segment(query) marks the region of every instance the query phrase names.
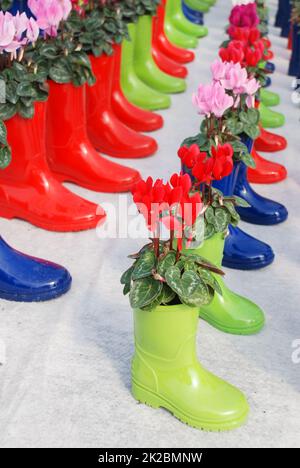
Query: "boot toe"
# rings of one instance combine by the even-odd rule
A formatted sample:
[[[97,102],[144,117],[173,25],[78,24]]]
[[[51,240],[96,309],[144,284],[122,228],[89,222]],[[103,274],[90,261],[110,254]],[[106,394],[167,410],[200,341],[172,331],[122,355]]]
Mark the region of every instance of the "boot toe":
[[[70,273],[63,267],[53,263],[23,254],[13,249],[2,239],[0,241],[1,259],[0,280],[0,297],[7,300],[29,302],[46,301],[60,296],[65,293],[70,289],[72,281]]]
[[[271,247],[267,244],[247,234],[239,228],[234,228],[230,226],[230,235],[226,238],[223,261],[223,266],[236,269],[247,270],[258,269],[263,268],[269,265],[274,261],[275,256]]]

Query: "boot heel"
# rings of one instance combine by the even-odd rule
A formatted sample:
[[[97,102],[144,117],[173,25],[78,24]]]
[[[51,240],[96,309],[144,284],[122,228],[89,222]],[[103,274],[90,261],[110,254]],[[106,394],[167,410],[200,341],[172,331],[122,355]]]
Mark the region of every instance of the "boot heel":
[[[14,218],[15,218],[15,216],[11,210],[11,209],[4,207],[0,207],[0,217],[10,220]]]
[[[140,402],[145,404],[155,409],[157,409],[163,406],[160,398],[155,395],[147,390],[144,389],[134,382],[132,382],[132,393],[135,399]]]

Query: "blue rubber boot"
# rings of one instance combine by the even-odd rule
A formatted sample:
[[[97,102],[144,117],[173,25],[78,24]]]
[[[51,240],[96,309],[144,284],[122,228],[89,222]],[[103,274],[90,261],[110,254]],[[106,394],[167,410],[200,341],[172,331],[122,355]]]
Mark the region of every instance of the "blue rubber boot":
[[[262,87],[266,88],[270,87],[272,85],[272,81],[270,77],[268,75],[265,79],[265,85]]]
[[[12,14],[16,14],[18,12],[16,11],[22,12],[26,12],[27,16],[29,17],[33,16],[32,12],[31,11],[28,7],[27,4],[27,0],[14,0],[11,9],[9,10]]]
[[[223,266],[235,269],[246,270],[259,269],[267,266],[273,262],[275,256],[271,247],[265,243],[249,235],[237,227],[230,226],[229,227],[229,233],[225,241],[225,245],[223,261]],[[216,181],[213,183],[214,187],[222,191],[225,196],[232,196],[234,193],[234,189],[238,179],[238,175],[241,164],[236,164],[232,173],[220,181]]]
[[[50,300],[58,297],[66,293],[71,288],[72,279],[69,273],[65,268],[50,262],[32,257],[19,252],[11,247],[0,237],[0,298],[12,301],[25,302],[38,302]]]
[[[276,68],[275,64],[271,62],[267,61],[264,68],[267,73],[271,73],[270,74],[275,72]]]
[[[289,68],[289,75],[292,76],[299,76],[300,74],[300,27],[295,25],[293,25],[293,47]]]
[[[277,27],[282,28],[283,24],[284,9],[285,9],[286,0],[279,0],[278,8],[275,20],[275,27]]]
[[[193,10],[186,5],[184,1],[182,3],[182,8],[186,18],[190,21],[196,24],[200,25],[204,25],[204,16],[202,12]]]
[[[237,210],[242,220],[253,224],[264,225],[275,225],[284,222],[288,216],[288,210],[281,204],[263,197],[254,191],[247,179],[247,166],[243,163],[241,163],[234,191],[235,195],[240,197],[247,201],[251,206],[248,208],[242,208],[238,207]]]
[[[291,24],[291,12],[292,14],[291,6],[291,2],[285,0],[284,2],[284,6],[282,11],[281,28],[281,37],[288,38],[289,36]]]

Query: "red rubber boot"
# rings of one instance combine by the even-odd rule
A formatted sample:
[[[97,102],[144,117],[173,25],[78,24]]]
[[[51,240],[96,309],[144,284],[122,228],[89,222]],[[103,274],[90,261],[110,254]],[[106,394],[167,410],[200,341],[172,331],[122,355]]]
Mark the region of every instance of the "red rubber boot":
[[[8,141],[12,149],[12,161],[8,168],[0,172],[0,216],[8,219],[19,218],[28,221],[34,225],[47,230],[64,232],[85,230],[95,227],[105,220],[105,213],[100,206],[85,200],[66,189],[52,174],[47,163],[45,139],[46,109],[46,104],[38,102],[35,106],[35,113],[33,119],[25,119],[17,115],[6,121],[8,136]]]
[[[155,42],[159,50],[168,57],[173,60],[180,63],[185,63],[192,62],[195,58],[194,52],[178,47],[174,45],[170,42],[165,34],[164,28],[165,14],[165,7],[167,1],[163,0],[157,11],[157,18],[155,36]]]
[[[254,150],[252,151],[252,155],[256,163],[256,169],[248,168],[248,181],[251,183],[266,184],[270,184],[279,182],[287,178],[287,171],[285,167],[277,163],[274,163],[263,158]]]
[[[186,67],[173,60],[166,55],[160,50],[159,45],[157,39],[159,35],[157,31],[158,25],[158,18],[156,15],[153,19],[153,24],[152,47],[152,54],[155,61],[157,65],[161,70],[170,75],[175,77],[182,78],[186,78],[188,74],[188,71]]]
[[[114,49],[115,70],[113,82],[112,103],[112,107],[114,112],[119,119],[119,120],[132,129],[138,132],[149,132],[157,130],[163,127],[163,118],[158,114],[140,108],[130,103],[126,98],[121,88],[120,78],[122,53],[121,46],[115,44]]]
[[[260,125],[260,135],[255,141],[255,145],[254,143],[255,148],[257,151],[268,152],[275,152],[284,150],[287,146],[287,140],[283,137],[274,133],[270,132],[266,130],[262,127]]]
[[[94,74],[98,80],[94,86],[87,86],[87,126],[89,138],[96,149],[114,157],[123,158],[140,158],[152,155],[158,148],[156,141],[151,137],[140,134],[123,124],[114,113],[112,107],[112,100],[113,78],[115,71],[115,64],[113,56],[109,56],[102,54],[100,58],[90,57]]]
[[[85,86],[77,87],[71,84],[60,84],[50,81],[50,88],[47,117],[47,155],[50,168],[59,180],[65,182],[71,182],[94,191],[103,192],[128,192],[140,179],[139,173],[135,170],[120,165],[103,158],[94,148],[88,138],[86,127],[86,111]]]

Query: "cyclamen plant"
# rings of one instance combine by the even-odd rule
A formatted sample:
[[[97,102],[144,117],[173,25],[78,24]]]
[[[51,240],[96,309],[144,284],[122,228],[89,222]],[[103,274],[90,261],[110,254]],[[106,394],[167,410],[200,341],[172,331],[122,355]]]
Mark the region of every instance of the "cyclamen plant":
[[[72,33],[76,42],[82,45],[82,50],[88,54],[92,54],[96,57],[100,56],[104,53],[108,55],[113,55],[113,44],[120,44],[125,38],[129,39],[128,29],[122,13],[122,2],[111,0],[102,1],[100,0],[80,2],[73,2],[73,10],[68,20],[65,25],[66,30]]]
[[[223,274],[221,270],[200,256],[189,253],[183,250],[183,237],[190,238],[193,227],[203,207],[199,192],[191,193],[192,185],[190,176],[174,174],[166,185],[160,178],[154,182],[152,178],[139,182],[133,190],[133,197],[139,211],[144,217],[148,228],[151,234],[151,242],[143,247],[138,253],[130,256],[135,262],[123,275],[120,283],[124,285],[124,295],[129,294],[131,308],[149,311],[160,305],[176,304],[182,303],[192,307],[206,305],[213,299],[215,290],[222,294],[219,286],[212,273]],[[161,228],[162,224],[169,230],[169,240],[161,240]]]
[[[196,142],[200,150],[206,152],[211,157],[213,149],[217,143],[221,145],[228,143],[232,146],[234,161],[243,161],[247,166],[256,167],[252,157],[249,153],[247,146],[240,139],[245,136],[254,139],[259,135],[259,111],[254,107],[255,101],[255,96],[259,87],[259,83],[247,74],[247,70],[241,67],[240,64],[226,63],[216,60],[211,67],[213,78],[212,84],[206,85],[199,85],[197,93],[193,96],[193,101],[198,110],[199,114],[204,116],[200,129],[200,133],[194,137],[190,137],[184,140],[183,146],[190,146]]]
[[[0,105],[0,168],[6,168],[11,159],[11,151],[7,141],[6,127],[3,121],[10,119],[16,114],[20,114],[24,118],[32,118],[34,111],[34,102],[47,100],[48,92],[45,82],[45,75],[41,73],[36,64],[26,58],[26,52],[30,44],[37,40],[39,33],[39,28],[36,21],[32,18],[28,18],[25,13],[13,15],[11,13],[0,11],[0,78],[5,94],[5,102]]]
[[[187,173],[191,176],[192,182],[191,193],[201,192],[201,196],[204,207],[202,211],[204,218],[204,241],[210,238],[216,233],[221,233],[225,236],[227,233],[229,224],[236,226],[238,225],[240,218],[235,208],[237,206],[246,207],[250,206],[244,200],[236,196],[226,197],[219,191],[211,186],[214,180],[220,180],[228,175],[232,172],[234,163],[233,158],[234,153],[233,148],[230,144],[226,143],[222,145],[217,143],[217,137],[216,142],[211,148],[211,154],[200,150],[197,144],[193,144],[189,147],[184,145],[178,150],[178,155],[181,160],[182,168],[183,173]]]
[[[262,33],[259,29],[260,21],[255,3],[251,3],[246,5],[240,5],[233,8],[230,17],[230,25],[227,30],[230,39],[223,42],[220,48],[219,55],[224,62],[230,62],[239,63],[247,69],[249,76],[253,76],[263,86],[267,77],[264,68],[264,61],[267,51],[267,46],[265,41],[262,37]]]
[[[66,29],[66,22],[72,9],[72,5],[71,0],[28,0],[28,5],[35,17],[42,33],[37,43],[28,51],[28,55],[46,75],[46,77],[60,84],[72,83],[76,86],[81,86],[87,83],[91,85],[95,83],[95,78],[92,72],[90,60],[84,51],[82,45],[71,31]]]

